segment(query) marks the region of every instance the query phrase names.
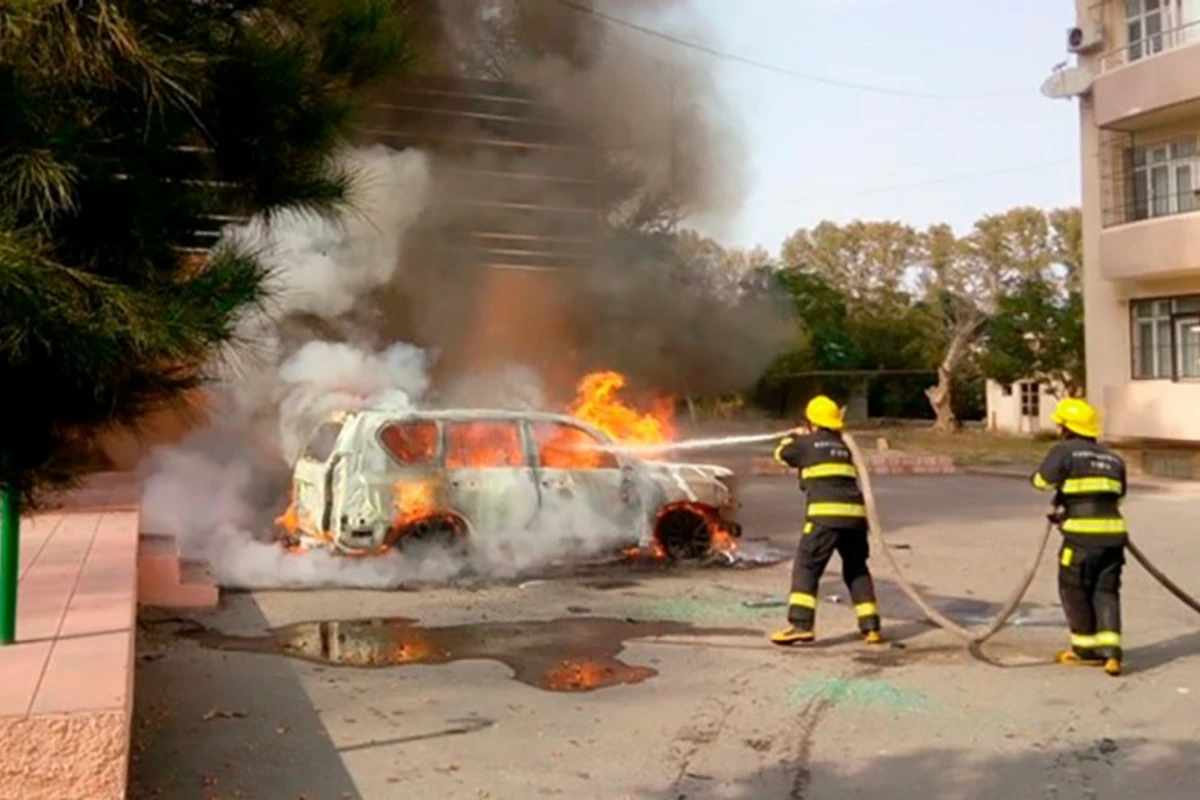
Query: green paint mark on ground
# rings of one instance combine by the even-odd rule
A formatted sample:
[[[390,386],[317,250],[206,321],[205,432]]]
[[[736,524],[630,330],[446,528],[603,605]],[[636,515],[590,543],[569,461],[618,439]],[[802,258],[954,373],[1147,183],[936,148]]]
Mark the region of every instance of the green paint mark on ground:
[[[822,677],[807,680],[791,688],[788,693],[793,699],[802,701],[827,700],[839,705],[872,706],[884,706],[897,711],[922,711],[927,705],[926,697],[918,692],[900,688],[884,680],[860,678]]]
[[[780,609],[769,609],[749,608],[742,604],[745,598],[735,596],[721,597],[690,597],[665,598],[648,603],[641,612],[651,618],[669,620],[708,622],[725,620],[756,621],[783,618]]]

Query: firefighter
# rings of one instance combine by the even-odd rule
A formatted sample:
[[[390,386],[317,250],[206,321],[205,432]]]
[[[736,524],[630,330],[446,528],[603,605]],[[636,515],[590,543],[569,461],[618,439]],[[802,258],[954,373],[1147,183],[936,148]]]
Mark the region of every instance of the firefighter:
[[[794,564],[788,606],[789,626],[772,634],[770,640],[779,645],[807,644],[815,640],[814,627],[820,579],[834,552],[840,554],[843,576],[854,605],[860,632],[868,644],[882,643],[881,627],[872,578],[867,565],[869,550],[866,511],[856,468],[840,432],[844,426],[842,410],[827,396],[817,396],[808,403],[805,413],[806,425],[781,440],[775,451],[775,459],[784,466],[799,470],[800,489],[806,494],[806,510],[803,530]]]
[[[1119,507],[1126,493],[1126,465],[1120,457],[1097,442],[1101,428],[1096,410],[1083,399],[1068,398],[1058,402],[1052,419],[1059,428],[1061,440],[1053,446],[1032,478],[1033,485],[1040,491],[1054,491],[1054,510],[1048,517],[1059,526],[1063,539],[1058,576],[1059,593],[1069,628],[1071,648],[1058,653],[1056,659],[1059,664],[1102,666],[1110,676],[1122,674],[1120,591],[1127,528]]]

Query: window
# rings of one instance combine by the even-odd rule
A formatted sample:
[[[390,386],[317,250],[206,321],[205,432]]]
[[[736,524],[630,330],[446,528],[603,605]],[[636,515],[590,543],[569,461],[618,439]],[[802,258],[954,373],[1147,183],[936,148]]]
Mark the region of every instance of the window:
[[[1200,3],[1195,0],[1126,0],[1127,50],[1128,61],[1134,61],[1198,41],[1200,32]]]
[[[1029,417],[1036,418],[1040,417],[1040,384],[1036,382],[1022,382],[1020,385],[1020,412],[1022,417]]]
[[[1196,190],[1200,188],[1200,163],[1197,159],[1196,137],[1192,136],[1168,143],[1131,148],[1131,219],[1136,220],[1190,212],[1198,209]]]
[[[1164,48],[1163,31],[1170,27],[1168,17],[1170,11],[1169,6],[1177,5],[1178,0],[1126,0],[1126,13],[1128,60],[1133,61],[1161,52]]]
[[[1130,302],[1133,375],[1134,379],[1200,380],[1200,296],[1137,300]]]
[[[1175,373],[1178,378],[1185,379],[1195,379],[1200,378],[1200,315],[1176,318],[1174,332],[1176,345],[1176,354]]]
[[[1013,393],[1013,389],[1011,384],[1001,384],[1001,390],[1002,396],[1006,397],[1010,397]]]
[[[318,426],[309,440],[303,454],[302,458],[323,462],[327,460],[332,454],[343,426],[341,422],[325,422]]]
[[[436,423],[426,420],[403,422],[389,422],[380,429],[378,436],[384,449],[394,461],[404,466],[430,464],[436,460],[438,451],[438,429]]]
[[[533,426],[533,434],[538,453],[539,465],[548,469],[619,469],[619,463],[613,453],[596,448],[605,445],[583,429],[560,423],[538,423]]]
[[[521,467],[525,465],[519,429],[515,422],[487,421],[458,421],[449,423],[447,428],[446,467],[451,469],[470,467]]]

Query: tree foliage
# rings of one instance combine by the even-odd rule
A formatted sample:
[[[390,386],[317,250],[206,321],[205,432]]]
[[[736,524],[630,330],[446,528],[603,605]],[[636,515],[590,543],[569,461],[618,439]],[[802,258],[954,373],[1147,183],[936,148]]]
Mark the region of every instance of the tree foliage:
[[[806,338],[804,346],[778,361],[773,375],[819,369],[929,370],[937,379],[924,390],[939,430],[950,430],[958,426],[956,394],[971,378],[991,377],[1008,381],[1023,377],[1046,379],[1069,389],[1081,386],[1083,366],[1082,303],[1078,292],[1082,235],[1078,208],[1045,211],[1028,206],[980,217],[966,234],[959,237],[949,225],[937,224],[921,232],[901,223],[855,221],[844,225],[828,222],[797,231],[784,242],[781,281],[791,295]]]
[[[233,339],[240,315],[263,300],[266,271],[254,253],[223,249],[201,263],[181,250],[198,230],[212,229],[221,214],[247,215],[293,209],[332,214],[348,202],[355,179],[332,158],[354,121],[359,91],[412,60],[401,17],[388,0],[229,0],[201,3],[165,3],[152,0],[43,1],[0,4],[0,350],[10,402],[0,448],[5,460],[2,476],[32,500],[34,487],[71,477],[70,459],[99,428],[130,423],[198,384],[210,354]]]

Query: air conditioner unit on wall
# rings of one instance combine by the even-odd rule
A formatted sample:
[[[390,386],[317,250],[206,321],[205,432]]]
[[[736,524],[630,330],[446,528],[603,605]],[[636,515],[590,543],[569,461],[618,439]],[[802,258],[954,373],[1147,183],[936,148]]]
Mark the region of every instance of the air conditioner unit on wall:
[[[1088,21],[1081,26],[1068,29],[1067,34],[1067,51],[1076,54],[1086,54],[1101,49],[1104,44],[1104,29],[1101,23],[1094,21]]]

